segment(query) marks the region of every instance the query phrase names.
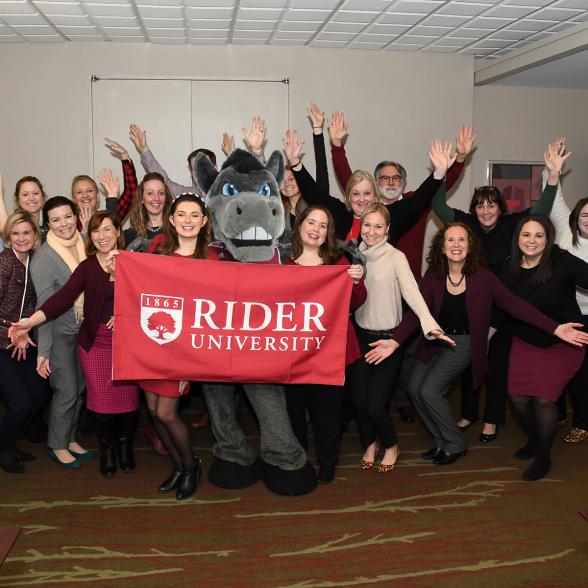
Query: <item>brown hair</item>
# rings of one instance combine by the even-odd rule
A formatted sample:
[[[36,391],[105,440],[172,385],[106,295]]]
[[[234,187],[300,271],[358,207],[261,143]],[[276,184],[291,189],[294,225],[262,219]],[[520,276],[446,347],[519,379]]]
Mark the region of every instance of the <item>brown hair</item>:
[[[294,209],[292,211],[290,204],[290,199],[286,197],[282,194],[280,188],[280,195],[282,203],[283,204],[286,218],[287,218],[289,213],[293,213],[296,217],[302,213],[304,209],[308,206],[304,200],[301,193],[294,173],[293,178],[297,185],[299,190],[299,197],[296,204]],[[292,166],[286,164],[285,169],[286,170],[293,172]]]
[[[43,186],[40,181],[40,180],[33,176],[24,176],[17,181],[15,188],[14,196],[16,207],[19,209],[20,205],[18,200],[20,189],[23,183],[28,182],[32,182],[36,184],[42,193],[42,197],[43,201],[47,201],[47,195],[44,190]]]
[[[11,248],[10,237],[11,232],[15,225],[25,222],[31,225],[35,237],[35,241],[32,248],[34,251],[41,243],[41,237],[39,225],[33,216],[29,213],[21,210],[17,210],[10,215],[6,220],[2,234],[3,241],[6,248]]]
[[[588,198],[584,198],[579,200],[574,208],[570,214],[569,219],[569,223],[570,229],[572,233],[572,240],[573,246],[577,246],[578,242],[579,224],[579,217],[582,209],[588,202]]]
[[[331,265],[336,264],[342,255],[340,250],[338,249],[333,216],[326,207],[317,205],[315,206],[309,206],[305,209],[296,218],[296,222],[292,234],[292,247],[291,258],[295,260],[302,255],[303,250],[303,246],[300,234],[300,226],[313,211],[322,211],[327,217],[328,221],[327,236],[324,242],[319,249],[319,255],[325,265]]]
[[[179,248],[179,240],[177,232],[169,218],[174,215],[179,204],[186,202],[191,202],[198,205],[203,216],[209,220],[207,208],[203,200],[195,194],[187,193],[179,196],[173,203],[169,213],[164,220],[166,230],[164,240],[155,247],[154,253],[162,255],[171,255]],[[211,239],[211,223],[208,222],[202,226],[197,236],[196,245],[192,257],[196,259],[208,259],[208,244]]]
[[[494,203],[499,207],[500,215],[498,216],[502,216],[508,213],[508,210],[505,199],[500,190],[493,186],[483,186],[479,187],[476,187],[473,194],[469,210],[471,214],[475,215],[475,210],[477,206],[486,202],[491,204]]]
[[[352,210],[350,198],[350,194],[351,190],[354,186],[362,181],[367,180],[370,184],[376,200],[378,203],[380,200],[379,191],[373,176],[369,172],[362,170],[356,170],[350,177],[345,187],[345,203],[348,210]]]
[[[446,256],[443,251],[445,234],[448,229],[454,227],[461,227],[466,231],[468,239],[468,251],[462,273],[467,276],[472,274],[485,265],[481,242],[474,234],[468,226],[460,222],[453,222],[447,224],[436,233],[431,242],[428,255],[426,259],[430,269],[437,278],[445,279],[448,274],[448,261]]]
[[[117,239],[117,249],[124,249],[125,245],[122,229],[122,224],[117,214],[114,212],[103,210],[94,213],[91,217],[88,224],[88,240],[86,244],[86,255],[88,256],[96,254],[97,250],[91,238],[91,234],[100,227],[105,219],[110,219],[115,228],[119,231],[119,235]]]
[[[143,193],[145,184],[149,181],[154,180],[158,180],[164,185],[165,193],[165,201],[162,212],[162,218],[165,219],[169,216],[169,212],[173,202],[173,197],[162,175],[156,172],[152,172],[146,174],[138,187],[134,198],[129,217],[129,222],[132,229],[136,232],[139,237],[147,238],[147,227],[149,219],[148,213],[143,203]]]

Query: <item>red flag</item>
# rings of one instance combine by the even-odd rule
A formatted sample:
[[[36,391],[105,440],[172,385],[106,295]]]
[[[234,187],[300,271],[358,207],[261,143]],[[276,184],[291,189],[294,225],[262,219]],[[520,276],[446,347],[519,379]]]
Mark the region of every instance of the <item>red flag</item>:
[[[115,380],[165,379],[199,381],[278,383],[307,383],[343,385],[350,295],[352,284],[344,266],[301,267],[198,260],[138,253],[121,252],[116,261],[115,320],[113,343],[113,374]]]

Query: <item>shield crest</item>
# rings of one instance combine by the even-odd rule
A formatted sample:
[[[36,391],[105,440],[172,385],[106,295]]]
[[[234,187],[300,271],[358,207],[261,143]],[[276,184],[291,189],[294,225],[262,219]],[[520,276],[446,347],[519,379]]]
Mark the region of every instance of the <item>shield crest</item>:
[[[168,343],[174,340],[180,335],[182,328],[183,304],[183,298],[164,295],[152,294],[141,294],[141,314],[140,321],[143,332],[152,340],[160,345]]]

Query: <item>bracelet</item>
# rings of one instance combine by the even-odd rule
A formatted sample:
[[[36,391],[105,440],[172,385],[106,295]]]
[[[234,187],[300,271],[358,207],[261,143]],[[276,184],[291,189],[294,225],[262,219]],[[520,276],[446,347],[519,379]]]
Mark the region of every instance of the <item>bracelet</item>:
[[[297,167],[299,165],[303,163],[301,161],[300,158],[298,162],[294,164],[290,163],[290,167],[293,168]]]

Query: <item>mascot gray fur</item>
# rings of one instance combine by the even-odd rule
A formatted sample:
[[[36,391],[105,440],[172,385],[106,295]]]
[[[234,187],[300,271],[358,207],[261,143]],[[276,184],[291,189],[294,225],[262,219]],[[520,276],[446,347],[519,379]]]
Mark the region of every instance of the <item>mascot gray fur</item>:
[[[307,460],[306,453],[293,434],[287,410],[283,385],[242,384],[243,388],[256,414],[260,429],[260,450],[262,461],[258,459],[254,450],[248,444],[241,428],[236,419],[235,400],[236,384],[212,383],[204,385],[204,396],[211,420],[212,431],[216,441],[213,450],[215,459],[209,470],[209,481],[216,486],[233,489],[247,487],[262,478],[269,490],[282,495],[299,495],[311,492],[317,486],[316,474]],[[206,193],[206,201],[216,240],[208,247],[221,260],[266,263],[280,263],[276,244],[284,228],[284,211],[278,187],[284,176],[284,162],[280,151],[273,152],[265,166],[248,152],[238,149],[233,151],[218,172],[206,156],[200,153],[194,163],[197,182]]]

